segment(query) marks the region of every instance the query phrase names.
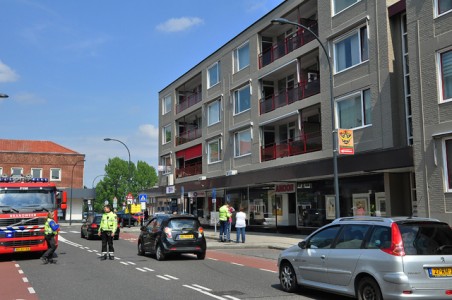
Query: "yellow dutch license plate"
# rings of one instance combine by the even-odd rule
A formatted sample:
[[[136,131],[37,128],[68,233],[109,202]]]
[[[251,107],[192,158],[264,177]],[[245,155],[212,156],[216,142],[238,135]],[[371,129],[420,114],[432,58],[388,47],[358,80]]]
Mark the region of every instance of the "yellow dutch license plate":
[[[432,268],[431,271],[431,277],[448,277],[452,276],[452,268]]]
[[[31,248],[29,247],[21,247],[17,248],[14,248],[14,251],[17,252],[21,252],[30,251]]]
[[[194,235],[192,234],[186,234],[182,235],[179,235],[179,238],[182,239],[193,239],[194,237]]]

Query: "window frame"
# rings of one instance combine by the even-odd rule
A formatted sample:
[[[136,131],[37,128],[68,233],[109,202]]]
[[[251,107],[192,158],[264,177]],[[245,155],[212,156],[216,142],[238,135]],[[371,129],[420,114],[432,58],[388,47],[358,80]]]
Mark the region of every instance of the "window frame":
[[[440,5],[439,1],[441,0],[434,0],[434,14],[435,18],[436,18],[440,17],[444,15],[452,12],[452,8],[441,13],[440,14],[439,8],[440,10]],[[452,0],[448,0],[451,1],[452,3]]]
[[[222,161],[222,147],[221,138],[215,138],[217,139],[213,139],[207,142],[207,161],[209,165],[218,163]],[[218,146],[218,151],[217,160],[213,161],[211,159],[211,153],[212,155],[211,149],[211,145],[216,143]]]
[[[220,62],[218,61],[214,63],[207,68],[207,88],[209,89],[219,84],[221,80],[220,79]],[[218,81],[213,84],[212,85],[211,78],[211,69],[212,71],[215,66],[216,68],[216,72],[217,80]]]
[[[161,164],[164,168],[163,172],[162,170],[162,175],[172,174],[171,169],[172,168],[171,159],[171,154],[166,154],[168,155],[161,156]],[[169,160],[169,166],[167,163]]]
[[[172,140],[172,125],[170,124],[168,124],[162,127],[162,145],[164,145],[170,143]],[[166,129],[169,128],[170,137],[168,141],[167,139],[167,133]]]
[[[444,190],[447,194],[452,192],[452,135],[449,136],[445,137],[442,140],[443,163],[443,175],[444,181],[443,179],[444,185]],[[449,140],[451,143],[450,147],[451,147],[450,168],[448,166],[447,144],[447,143]]]
[[[10,172],[11,172],[10,175],[12,177],[14,175],[18,176],[23,175],[24,175],[23,172],[24,169],[21,167],[11,167]],[[14,174],[14,169],[15,170],[20,170],[20,172],[19,172],[20,174]]]
[[[349,129],[359,129],[368,127],[372,126],[372,98],[370,92],[370,87],[365,89],[359,90],[334,99],[335,105],[336,121],[336,125],[335,123],[336,128]],[[358,95],[360,95],[361,113],[361,125],[356,127],[347,128],[341,126],[341,116],[339,108],[339,103],[345,101],[350,100],[354,101]],[[368,119],[366,112],[366,108],[370,110],[370,123],[367,123],[366,119]],[[365,99],[365,93],[368,92],[368,97],[369,98]],[[369,103],[369,107],[365,104],[367,99]]]
[[[249,83],[237,89],[235,89],[233,94],[234,100],[234,113],[233,115],[235,116],[250,110],[251,109],[252,93],[251,85]],[[240,98],[240,91],[244,90],[244,89],[248,88],[249,90],[249,107],[240,111],[238,111],[239,104]]]
[[[251,127],[244,130],[238,131],[234,133],[234,158],[237,158],[247,156],[252,154],[252,142],[253,138],[252,133],[252,129]],[[249,138],[250,147],[250,151],[246,153],[242,153],[241,149],[236,148],[239,147],[240,147],[240,143],[238,143],[238,137],[242,134],[247,132],[249,132],[250,140]]]
[[[442,58],[444,54],[448,54],[452,56],[452,48],[448,48],[443,51],[439,52],[437,52],[437,67],[438,85],[439,103],[446,103],[452,101],[452,92],[450,97],[448,98],[444,98],[445,96],[445,89],[444,82],[445,82],[443,74],[443,63]],[[452,65],[449,67],[452,68]]]
[[[220,123],[221,121],[221,98],[219,98],[207,104],[207,126],[209,126]],[[218,105],[218,119],[215,121],[211,123],[210,116],[211,118],[211,113],[210,109],[214,104]]]
[[[348,6],[347,6],[341,10],[336,12],[335,13],[336,1],[339,1],[337,0],[332,0],[331,3],[332,16],[335,16],[346,10],[360,2],[362,0],[357,0],[352,4],[351,4]]]
[[[250,48],[249,41],[246,41],[246,42],[242,44],[234,50],[234,69],[235,73],[236,73],[244,69],[250,65]],[[247,64],[242,67],[240,67],[240,54],[239,56],[240,50],[241,50],[245,48],[246,46],[248,50],[247,56],[248,60]]]
[[[169,95],[164,96],[162,100],[162,115],[164,115],[170,113],[172,110],[172,98],[171,94],[167,94]],[[167,102],[168,98],[170,102],[169,105],[169,110],[167,110]]]
[[[333,45],[333,64],[334,62],[333,70],[334,74],[338,74],[346,71],[369,61],[369,38],[368,25],[366,24],[357,27],[350,31],[338,37],[332,41]],[[340,70],[338,70],[338,65],[339,59],[337,59],[338,52],[337,49],[337,45],[342,42],[354,36],[358,36],[358,43],[359,59],[358,63],[351,65]],[[366,33],[365,40],[366,38],[366,44],[364,49],[362,32]],[[365,59],[363,49],[367,50],[367,54]]]
[[[31,168],[30,172],[32,176],[32,177],[37,178],[42,178],[43,176],[43,169],[41,168]],[[39,176],[33,176],[33,172],[34,170],[38,170],[39,174]]]
[[[62,171],[61,173],[61,168],[50,168],[49,175],[49,181],[61,181]],[[52,171],[57,171],[58,173],[58,178],[56,178],[54,179],[52,175]]]

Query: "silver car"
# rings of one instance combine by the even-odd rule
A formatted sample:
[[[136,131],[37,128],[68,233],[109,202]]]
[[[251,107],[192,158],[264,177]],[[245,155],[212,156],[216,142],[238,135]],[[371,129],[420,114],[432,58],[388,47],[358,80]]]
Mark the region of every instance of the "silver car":
[[[278,257],[279,277],[282,288],[288,292],[294,292],[301,286],[313,288],[335,293],[356,297],[360,300],[369,299],[377,300],[382,299],[452,299],[452,230],[448,224],[433,219],[406,217],[389,218],[377,217],[347,217],[338,219],[312,233],[303,241],[283,251]]]

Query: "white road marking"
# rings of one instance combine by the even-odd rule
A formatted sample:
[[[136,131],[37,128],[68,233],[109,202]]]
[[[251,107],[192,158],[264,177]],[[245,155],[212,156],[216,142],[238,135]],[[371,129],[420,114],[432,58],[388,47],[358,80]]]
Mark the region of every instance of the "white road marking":
[[[147,271],[141,268],[135,268],[138,270],[142,272],[147,272]]]
[[[126,262],[120,262],[121,264],[128,265],[128,263]]]
[[[158,277],[165,280],[170,280],[170,279],[164,276],[159,275],[155,275]]]
[[[129,261],[127,262],[132,265],[136,265],[136,263]]]
[[[239,266],[245,266],[242,264],[231,262],[231,264]]]
[[[142,268],[148,271],[152,272],[156,271],[147,267]]]
[[[260,268],[260,270],[273,273],[277,273],[277,271],[276,271],[265,269]]]
[[[210,293],[202,289],[197,288],[189,285],[182,285],[185,287],[192,289],[201,293],[207,295],[216,299],[223,300],[227,299]]]
[[[35,294],[36,293],[34,289],[31,287],[29,287],[28,290],[30,294]]]
[[[218,261],[218,259],[210,258],[208,258],[209,260]]]
[[[23,270],[19,269],[18,272],[20,274],[24,274]]]
[[[20,267],[19,264],[15,264],[15,267],[18,267],[16,268]]]
[[[229,299],[236,300],[240,300],[240,299],[229,295],[225,295],[223,296]]]
[[[179,280],[179,278],[166,274],[165,275],[165,276],[171,279],[178,280]]]
[[[68,232],[65,231],[59,231],[59,234],[64,234]]]
[[[69,231],[72,233],[81,233],[78,231]]]
[[[24,277],[22,278],[23,282],[29,282],[27,277]]]
[[[195,287],[197,287],[208,291],[212,291],[212,290],[206,287],[195,284],[192,285]]]

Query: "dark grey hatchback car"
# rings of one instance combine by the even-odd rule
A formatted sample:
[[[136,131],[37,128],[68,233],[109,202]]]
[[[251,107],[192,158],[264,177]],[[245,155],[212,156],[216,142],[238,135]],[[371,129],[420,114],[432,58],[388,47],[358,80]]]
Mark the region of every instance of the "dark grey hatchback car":
[[[169,255],[175,254],[190,253],[196,254],[198,259],[204,259],[206,254],[206,242],[203,229],[200,224],[197,218],[191,215],[177,215],[161,214],[154,217],[144,226],[141,227],[141,231],[138,240],[138,254],[141,255],[148,253],[155,255],[156,259],[160,261],[165,259]]]

